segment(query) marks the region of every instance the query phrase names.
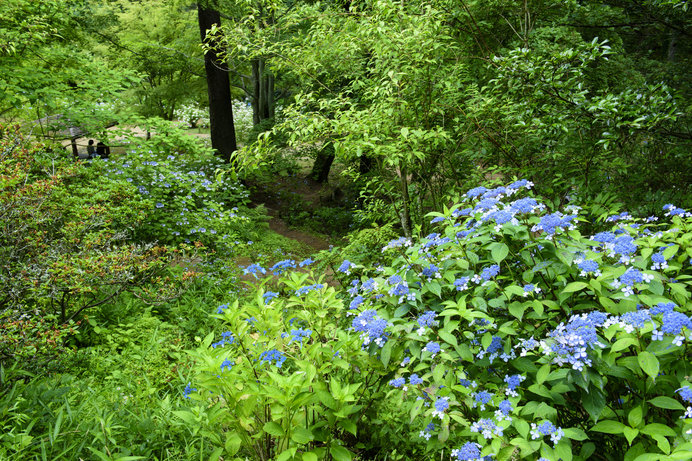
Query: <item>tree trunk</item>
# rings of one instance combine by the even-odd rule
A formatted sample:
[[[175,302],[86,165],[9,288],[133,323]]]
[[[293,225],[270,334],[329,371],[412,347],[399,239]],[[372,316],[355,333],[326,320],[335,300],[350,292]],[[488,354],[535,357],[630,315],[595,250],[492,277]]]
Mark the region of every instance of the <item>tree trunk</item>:
[[[266,61],[262,58],[252,60],[252,83],[253,93],[252,97],[253,119],[253,124],[256,125],[266,119],[273,118],[275,113],[274,104],[274,76],[267,72],[266,67]]]
[[[212,50],[205,54],[205,66],[208,91],[211,140],[212,147],[226,162],[230,162],[232,155],[237,149],[232,109],[232,102],[229,77],[226,65],[222,61],[216,51]],[[198,4],[198,19],[202,42],[206,40],[208,30],[214,25],[220,25],[220,16],[217,10],[204,8],[201,4]]]
[[[335,158],[335,152],[333,142],[327,141],[317,155],[310,174],[310,178],[320,183],[324,183],[327,182],[331,166]]]

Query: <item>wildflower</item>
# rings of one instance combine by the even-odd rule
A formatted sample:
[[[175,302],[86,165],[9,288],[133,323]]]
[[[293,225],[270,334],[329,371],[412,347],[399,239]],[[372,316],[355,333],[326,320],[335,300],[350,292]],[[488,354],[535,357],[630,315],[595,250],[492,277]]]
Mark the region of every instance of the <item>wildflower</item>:
[[[509,400],[505,399],[506,400],[501,401],[498,407],[500,413],[505,416],[509,415],[513,410],[513,408],[512,404]]]
[[[229,307],[228,304],[223,304],[219,306],[216,311],[217,314],[223,314],[226,308],[227,309]]]
[[[227,359],[225,360],[224,360],[220,367],[223,372],[224,368],[225,368],[229,371],[231,370],[233,365],[235,363]]]
[[[459,383],[463,386],[468,388],[472,388],[472,389],[477,387],[477,383],[474,381],[469,380],[464,378],[460,378],[459,381]]]

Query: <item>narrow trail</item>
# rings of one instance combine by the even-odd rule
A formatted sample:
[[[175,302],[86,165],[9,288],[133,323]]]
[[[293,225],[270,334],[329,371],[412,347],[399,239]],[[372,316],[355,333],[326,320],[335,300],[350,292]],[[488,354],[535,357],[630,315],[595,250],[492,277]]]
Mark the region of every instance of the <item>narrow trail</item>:
[[[281,216],[294,211],[291,207],[298,203],[303,206],[305,211],[316,209],[320,204],[320,199],[323,189],[323,185],[299,176],[288,176],[286,177],[277,177],[273,185],[262,184],[252,187],[251,201],[256,205],[264,205],[270,218],[269,225],[271,230],[285,237],[296,241],[311,248],[316,252],[329,249],[331,244],[327,237],[318,235],[298,229],[291,228]]]

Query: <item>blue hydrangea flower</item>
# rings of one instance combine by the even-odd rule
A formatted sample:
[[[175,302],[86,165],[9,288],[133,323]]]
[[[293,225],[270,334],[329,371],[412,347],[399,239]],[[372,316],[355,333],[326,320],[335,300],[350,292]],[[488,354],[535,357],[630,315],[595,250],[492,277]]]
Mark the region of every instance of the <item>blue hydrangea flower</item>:
[[[521,384],[525,379],[525,377],[521,375],[506,375],[504,379],[508,386],[506,390],[506,394],[512,396],[518,396],[516,390]]]
[[[564,433],[562,429],[555,426],[549,421],[545,421],[539,425],[537,425],[534,423],[531,424],[532,429],[531,432],[532,439],[537,439],[541,438],[546,435],[549,435],[554,445],[556,445],[562,437]]]
[[[434,404],[433,417],[438,416],[442,420],[444,416],[444,412],[449,408],[449,397],[443,397],[436,400]]]
[[[500,412],[504,415],[506,416],[510,414],[513,410],[513,407],[512,403],[508,400],[506,399],[501,402],[500,403],[498,407]]]
[[[286,271],[290,268],[296,268],[296,261],[289,259],[280,261],[273,265],[270,269],[275,274],[279,275]]]
[[[438,353],[442,350],[441,349],[439,343],[435,342],[428,342],[424,348],[423,347],[423,351],[431,353],[433,357]]]
[[[337,271],[347,274],[345,275],[350,275],[350,272],[351,268],[355,267],[355,264],[354,264],[347,260],[344,260],[337,270]]]
[[[551,236],[555,234],[558,229],[572,229],[576,226],[571,222],[578,216],[572,215],[564,216],[561,212],[551,213],[540,218],[539,224],[532,226],[532,232],[542,231]]]
[[[292,342],[294,341],[299,342],[302,344],[303,339],[307,338],[311,335],[312,331],[309,329],[292,329],[290,333],[292,339],[288,342]]]
[[[256,279],[258,273],[262,275],[266,274],[266,270],[264,268],[257,264],[251,264],[243,270],[244,275],[245,274],[252,274]]]
[[[184,390],[183,395],[184,398],[188,399],[190,398],[189,396],[191,392],[197,391],[197,389],[191,387],[191,382],[190,384],[189,381]]]
[[[691,386],[684,386],[674,391],[679,394],[682,400],[688,403],[692,403],[692,388],[689,387]]]
[[[480,186],[467,191],[466,196],[466,197],[471,198],[477,197],[482,195],[483,194],[488,190],[486,187]]]
[[[426,268],[423,268],[422,273],[423,276],[428,278],[429,281],[433,279],[434,278],[439,278],[441,277],[440,270],[438,267],[433,264]]]
[[[461,448],[457,449],[453,449],[451,452],[452,459],[458,461],[478,461],[481,457],[481,447],[478,443],[470,442],[466,442]]]
[[[273,299],[279,295],[278,293],[270,291],[269,291],[265,293],[264,292],[263,296],[265,303],[265,304],[269,304],[271,301]]]
[[[355,309],[359,307],[364,301],[364,299],[362,296],[358,295],[351,301],[349,305],[349,309]]]
[[[497,425],[492,419],[488,418],[483,418],[473,423],[470,428],[471,432],[480,433],[483,438],[487,440],[492,438],[493,436],[502,437],[503,435],[503,428]]]
[[[401,377],[399,378],[397,378],[390,380],[389,385],[396,388],[400,388],[404,386],[406,382],[405,378]]]
[[[409,381],[411,385],[415,385],[422,384],[423,382],[423,380],[416,374],[411,374],[410,378],[409,376]]]
[[[582,260],[574,261],[577,263],[577,267],[581,270],[580,276],[584,277],[591,273],[592,273],[597,277],[601,275],[601,271],[597,262],[592,260],[586,259],[587,260]]]
[[[493,399],[493,394],[487,391],[479,391],[473,394],[474,398],[473,407],[479,406],[481,411],[485,409],[485,405],[489,403]]]
[[[360,332],[363,340],[363,346],[367,346],[371,343],[374,343],[381,347],[384,346],[388,335],[385,331],[385,329],[388,325],[386,321],[378,316],[375,310],[370,309],[362,312],[352,321],[352,327],[356,332]]]
[[[273,349],[262,352],[259,359],[262,363],[267,362],[270,364],[274,361],[277,368],[281,368],[286,358],[284,354],[276,349]]]
[[[434,311],[427,311],[417,318],[417,322],[420,328],[416,331],[421,335],[425,332],[425,328],[433,326],[437,324],[435,320],[436,314]]]
[[[463,291],[467,289],[468,289],[468,284],[470,280],[469,277],[462,277],[460,278],[459,278],[454,281],[454,285],[457,291]]]
[[[298,265],[300,268],[308,266],[314,263],[314,260],[311,258],[307,258],[298,264]]]
[[[510,204],[510,210],[515,213],[531,213],[541,208],[538,203],[534,198],[523,198],[515,201]]]
[[[323,288],[324,288],[324,284],[314,284],[312,285],[304,286],[295,291],[296,296],[301,296],[306,294],[312,291],[319,290]]]

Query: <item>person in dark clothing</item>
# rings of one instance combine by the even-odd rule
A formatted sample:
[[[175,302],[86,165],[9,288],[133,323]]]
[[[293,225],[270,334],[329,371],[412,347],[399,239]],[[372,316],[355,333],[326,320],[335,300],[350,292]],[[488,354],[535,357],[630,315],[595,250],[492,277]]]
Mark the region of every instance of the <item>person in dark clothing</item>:
[[[95,158],[96,154],[96,149],[94,144],[94,140],[89,140],[88,143],[87,150],[88,158],[91,159]]]
[[[96,146],[96,152],[99,157],[103,159],[108,159],[110,155],[110,148],[103,143],[103,142],[99,141]]]

